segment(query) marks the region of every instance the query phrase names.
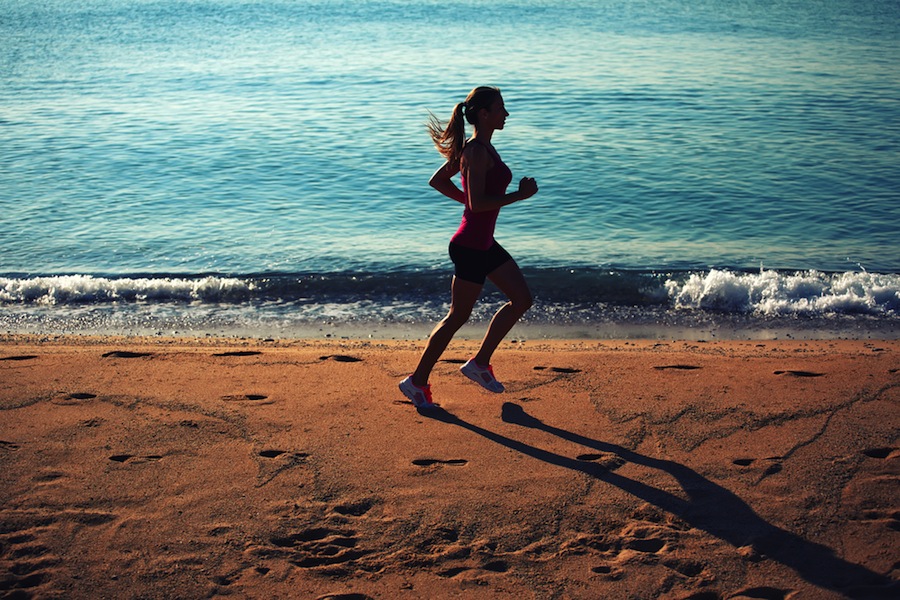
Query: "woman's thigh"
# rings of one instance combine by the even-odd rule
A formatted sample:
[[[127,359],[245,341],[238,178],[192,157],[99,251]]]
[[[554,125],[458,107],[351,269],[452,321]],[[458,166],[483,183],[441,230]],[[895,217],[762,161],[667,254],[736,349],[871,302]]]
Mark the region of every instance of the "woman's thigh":
[[[530,305],[532,301],[531,293],[526,280],[515,260],[510,259],[492,272],[488,274],[488,279],[498,287],[513,303]]]
[[[451,304],[450,311],[458,316],[462,318],[467,319],[479,297],[483,288],[483,285],[454,276],[451,285]]]

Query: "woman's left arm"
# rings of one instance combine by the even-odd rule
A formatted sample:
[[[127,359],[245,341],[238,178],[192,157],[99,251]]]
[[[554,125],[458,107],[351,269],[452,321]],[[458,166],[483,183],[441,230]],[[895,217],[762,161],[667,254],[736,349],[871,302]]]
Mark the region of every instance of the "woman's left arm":
[[[432,176],[429,181],[429,185],[444,195],[462,204],[466,204],[465,194],[451,179],[460,171],[458,163],[455,167],[447,161],[443,166],[438,169]]]

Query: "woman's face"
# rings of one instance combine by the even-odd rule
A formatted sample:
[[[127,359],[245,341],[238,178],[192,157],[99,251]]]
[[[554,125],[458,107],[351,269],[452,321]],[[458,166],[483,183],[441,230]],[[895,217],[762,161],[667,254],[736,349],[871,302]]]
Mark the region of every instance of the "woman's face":
[[[488,127],[495,130],[503,130],[506,118],[509,114],[506,110],[502,97],[498,95],[488,109],[484,109],[480,116],[479,125],[483,127]]]

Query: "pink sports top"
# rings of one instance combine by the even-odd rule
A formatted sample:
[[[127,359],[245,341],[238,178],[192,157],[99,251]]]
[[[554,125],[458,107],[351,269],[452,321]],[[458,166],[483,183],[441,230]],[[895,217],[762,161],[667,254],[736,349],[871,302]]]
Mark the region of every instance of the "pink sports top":
[[[463,175],[461,183],[466,197],[466,206],[463,213],[461,223],[458,229],[451,239],[453,243],[466,247],[479,250],[487,250],[493,245],[495,225],[500,209],[491,210],[477,213],[472,211],[469,205],[468,189]],[[490,196],[504,196],[507,188],[512,179],[512,174],[509,168],[504,164],[499,155],[492,147],[485,145],[491,153],[493,158],[493,166],[487,171],[485,179],[485,193]],[[473,139],[467,143],[478,142]]]

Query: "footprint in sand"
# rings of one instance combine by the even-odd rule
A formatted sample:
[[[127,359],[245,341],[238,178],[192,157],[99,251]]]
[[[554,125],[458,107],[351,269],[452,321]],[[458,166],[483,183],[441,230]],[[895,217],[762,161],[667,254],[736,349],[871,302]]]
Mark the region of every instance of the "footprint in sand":
[[[694,578],[699,576],[703,573],[704,567],[703,563],[690,560],[680,559],[672,559],[663,561],[663,565],[668,568],[679,573],[684,576],[690,578]]]
[[[311,455],[304,452],[293,452],[277,449],[266,449],[258,452],[258,456],[266,460],[259,463],[259,471],[257,477],[256,487],[259,488],[267,485],[281,474],[294,468],[305,464]]]
[[[781,457],[769,457],[764,460],[769,461],[772,463],[766,467],[762,475],[763,479],[768,476],[777,474],[783,470],[783,466]],[[731,464],[741,467],[751,467],[756,461],[756,459],[744,457],[741,458],[733,459]]]
[[[858,517],[858,520],[882,524],[891,530],[900,532],[900,509],[890,509],[884,510],[870,509],[865,511]]]
[[[22,361],[31,360],[39,357],[36,355],[16,355],[10,356],[0,358],[0,361]]]
[[[154,455],[138,456],[126,454],[110,455],[109,460],[120,463],[135,464],[141,464],[160,461],[163,457],[159,455]]]
[[[500,560],[494,560],[485,563],[477,567],[461,566],[447,568],[436,573],[439,577],[446,578],[453,578],[463,573],[478,569],[495,573],[507,573],[510,569],[510,565],[506,561]]]
[[[3,553],[4,573],[0,574],[0,597],[29,599],[56,596],[47,586],[57,582],[60,574],[58,567],[67,563],[68,558],[55,554],[54,549],[59,546],[59,540],[67,539],[73,530],[81,532],[83,527],[96,527],[106,525],[118,519],[116,514],[73,508],[56,512],[48,507],[37,509],[16,510],[4,508],[2,533],[0,533],[0,545]]]
[[[436,573],[439,577],[446,578],[452,578],[457,576],[464,572],[471,570],[471,567],[453,567],[446,569],[442,570]]]
[[[286,451],[278,450],[264,450],[258,453],[259,456],[265,458],[276,458],[286,453]]]
[[[785,600],[792,591],[765,586],[746,589],[739,591],[734,595],[729,597],[730,600],[750,599],[771,600]]]
[[[439,459],[423,458],[421,459],[414,459],[412,462],[413,465],[424,467],[439,466],[461,466],[465,465],[469,462],[464,459],[451,459],[447,460]]]
[[[360,362],[364,359],[345,355],[327,355],[325,356],[321,356],[320,359],[321,361],[332,360],[336,362],[342,362],[347,363]]]
[[[34,475],[33,480],[35,482],[38,484],[46,484],[55,482],[66,477],[64,473],[57,471],[45,471]]]
[[[784,470],[783,457],[776,457],[761,459],[769,463],[760,474],[759,471],[760,466],[746,472],[751,473],[759,473],[756,481],[757,484],[769,477],[780,473]],[[749,467],[757,463],[757,459],[745,458],[733,459],[732,464],[741,467]]]
[[[479,567],[483,570],[498,573],[504,573],[510,570],[510,565],[506,561],[500,560],[496,560],[485,563]]]
[[[697,370],[702,368],[694,365],[678,364],[670,365],[655,366],[654,369],[659,370]]]
[[[52,403],[58,405],[77,405],[82,403],[83,401],[95,399],[98,395],[85,392],[76,392],[68,394],[62,398],[53,400]]]
[[[40,541],[41,530],[47,527],[33,528],[20,519],[19,523],[13,522],[5,524],[4,531],[5,535],[3,540],[4,550],[5,573],[0,580],[0,591],[8,591],[4,598],[29,598],[37,597],[38,589],[52,578],[53,565],[60,563],[61,559],[52,553],[51,549]],[[46,519],[46,526],[56,525],[58,520],[49,515]]]
[[[230,586],[234,583],[234,579],[227,575],[213,575],[209,576],[209,580],[216,585],[224,587]]]
[[[245,404],[255,406],[273,404],[275,400],[270,400],[267,395],[259,394],[236,394],[234,395],[227,395],[222,397],[222,400],[226,402],[232,402]]]
[[[614,581],[620,579],[624,576],[624,572],[621,568],[610,565],[598,565],[591,568],[591,572],[599,575],[603,575],[605,579]]]
[[[355,502],[350,502],[335,506],[332,511],[341,515],[352,517],[361,517],[370,511],[375,505],[375,501],[371,499],[365,499]]]
[[[127,359],[134,358],[138,358],[151,356],[151,353],[138,352],[126,351],[112,351],[103,354],[102,357],[107,358],[122,358]]]
[[[900,455],[897,448],[887,447],[882,447],[878,448],[871,448],[863,451],[864,455],[871,458],[882,459],[895,458]]]
[[[302,459],[310,457],[309,453],[298,452],[291,452],[280,450],[270,449],[272,450],[264,450],[259,452],[258,455],[263,458],[277,458],[283,456],[286,458],[295,459]]]
[[[225,351],[227,352],[217,353],[213,354],[214,357],[244,357],[260,355],[263,353],[259,351]]]
[[[582,372],[580,369],[561,367],[536,366],[532,369],[537,371],[548,370],[551,372],[565,374],[573,374]]]
[[[654,538],[633,538],[622,543],[624,548],[642,553],[653,554],[659,553],[666,545],[665,540]]]
[[[270,543],[284,552],[289,562],[300,568],[334,567],[360,559],[371,552],[359,547],[359,539],[355,531],[342,529],[333,529],[329,527],[315,527],[284,536],[274,536],[270,539]]]
[[[825,375],[823,373],[819,373],[807,371],[797,370],[779,370],[774,372],[775,375],[786,375],[795,377],[806,378],[810,378],[821,377]]]
[[[587,453],[576,456],[576,460],[584,462],[589,462],[597,465],[597,466],[611,471],[619,468],[624,465],[626,461],[617,455],[610,453]]]
[[[15,451],[20,449],[20,445],[13,442],[6,441],[0,440],[0,450]]]

